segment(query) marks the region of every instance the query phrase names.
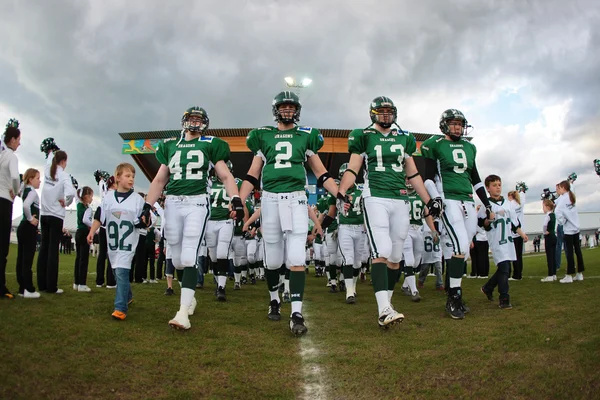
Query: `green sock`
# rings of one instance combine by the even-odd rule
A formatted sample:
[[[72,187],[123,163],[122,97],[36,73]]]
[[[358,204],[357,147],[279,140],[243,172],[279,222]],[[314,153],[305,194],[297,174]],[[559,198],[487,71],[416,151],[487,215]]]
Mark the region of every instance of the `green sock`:
[[[332,280],[337,278],[337,266],[335,265],[330,265],[329,268],[330,275],[330,279],[332,279]]]
[[[303,299],[303,295],[305,286],[306,274],[304,271],[290,271],[290,292],[291,302],[302,301]]]
[[[274,270],[266,269],[265,274],[266,279],[269,291],[277,291],[279,287],[279,270]]]
[[[187,267],[183,269],[182,274],[182,288],[185,288],[195,290],[196,285],[198,280],[198,273],[196,268],[194,267]]]
[[[345,278],[349,278],[353,276],[354,276],[354,269],[353,267],[348,265],[345,265],[341,268],[343,268],[343,273]]]
[[[376,293],[382,291],[388,291],[388,280],[387,265],[384,263],[373,263],[371,266],[371,277],[373,284],[374,292]]]
[[[396,283],[399,279],[400,274],[400,270],[398,269],[395,270],[390,268],[387,268],[387,272],[388,282],[387,290],[389,290],[393,291]]]
[[[176,269],[177,279],[179,282],[183,282],[183,276],[184,270],[182,269]]]

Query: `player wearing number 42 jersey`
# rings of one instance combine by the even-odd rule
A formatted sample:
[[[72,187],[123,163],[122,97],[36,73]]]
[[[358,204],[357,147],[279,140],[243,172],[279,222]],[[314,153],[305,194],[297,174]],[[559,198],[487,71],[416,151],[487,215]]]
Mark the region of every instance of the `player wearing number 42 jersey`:
[[[161,165],[150,187],[145,208],[147,211],[156,202],[165,186],[168,182],[168,193],[165,200],[164,223],[164,236],[170,249],[173,265],[178,270],[179,279],[182,284],[180,308],[176,315],[168,324],[172,327],[185,330],[191,327],[188,316],[193,314],[196,304],[194,293],[197,281],[196,263],[200,244],[204,238],[206,225],[210,214],[210,199],[208,193],[208,179],[210,170],[214,168],[217,176],[223,184],[228,195],[231,199],[231,218],[241,219],[244,215],[243,205],[238,195],[238,189],[234,179],[226,164],[229,159],[229,145],[221,139],[204,134],[209,125],[209,119],[205,110],[198,107],[190,107],[184,114],[181,120],[183,129],[182,135],[178,138],[168,139],[160,143],[156,151],[156,157]]]
[[[305,162],[309,165],[319,182],[332,194],[337,195],[337,186],[324,167],[317,154],[323,143],[323,137],[317,129],[297,126],[300,117],[301,105],[297,95],[289,91],[284,91],[276,95],[272,103],[272,113],[277,123],[276,127],[263,127],[249,131],[246,144],[255,156],[240,191],[240,196],[244,201],[253,188],[262,189],[261,223],[263,235],[267,283],[271,298],[268,317],[272,320],[280,320],[279,277],[278,270],[284,262],[290,269],[290,284],[291,304],[290,331],[296,335],[303,335],[308,331],[302,314],[302,302],[306,275],[304,271],[305,254],[304,247],[308,231],[308,218],[307,199],[305,191],[306,179]],[[284,253],[288,257],[284,261]]]
[[[444,136],[433,137],[425,141],[421,146],[421,150],[426,162],[425,184],[430,195],[438,197],[441,190],[444,200],[444,211],[442,215],[442,221],[445,229],[453,245],[453,255],[448,264],[447,273],[449,277],[449,286],[446,310],[453,319],[462,319],[467,309],[464,304],[462,297],[461,282],[464,269],[465,256],[469,249],[469,245],[476,232],[477,221],[475,207],[472,193],[474,188],[485,207],[484,211],[490,214],[491,207],[476,167],[476,150],[475,146],[463,138],[468,126],[468,122],[461,111],[454,109],[448,109],[442,113],[439,123],[440,129]]]
[[[365,173],[365,182],[362,194],[364,218],[373,259],[371,273],[379,314],[378,322],[380,326],[387,327],[404,319],[403,315],[394,310],[390,302],[398,276],[404,241],[407,236],[409,225],[409,210],[406,183],[407,178],[426,204],[426,211],[433,216],[437,216],[441,210],[441,199],[430,199],[415,165],[412,155],[416,150],[416,142],[413,135],[400,129],[396,122],[398,110],[391,99],[382,96],[374,99],[370,106],[371,125],[365,129],[355,129],[349,134],[348,145],[350,156],[349,164],[340,184],[340,197],[343,198],[354,183],[358,172],[364,161]],[[339,208],[349,209],[348,199],[340,199]]]

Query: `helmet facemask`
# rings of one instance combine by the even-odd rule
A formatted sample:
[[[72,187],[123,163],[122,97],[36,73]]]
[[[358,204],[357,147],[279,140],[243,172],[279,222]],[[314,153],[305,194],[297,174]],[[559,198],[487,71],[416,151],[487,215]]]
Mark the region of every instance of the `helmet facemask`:
[[[287,107],[281,107],[287,103],[283,102],[273,106],[273,110],[274,120],[281,123],[285,124],[289,124],[296,123],[300,120],[300,116],[301,106],[290,102]],[[294,108],[288,106],[292,105]]]
[[[397,117],[397,111],[396,107],[392,106],[385,106],[370,110],[371,118],[372,122],[380,126],[385,129],[389,128],[396,123]]]
[[[185,115],[182,121],[182,125],[183,129],[192,132],[197,133],[201,133],[205,131],[208,127],[209,122],[207,117],[201,114],[194,113]]]

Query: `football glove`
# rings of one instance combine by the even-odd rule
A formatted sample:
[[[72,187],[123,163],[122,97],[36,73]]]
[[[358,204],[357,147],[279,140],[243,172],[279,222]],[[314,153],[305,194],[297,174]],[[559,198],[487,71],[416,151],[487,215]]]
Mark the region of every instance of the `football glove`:
[[[490,205],[489,205],[485,207],[486,211],[486,219],[492,219],[491,216],[493,214],[492,210],[492,206]]]
[[[438,218],[440,217],[443,210],[443,203],[441,198],[439,197],[435,197],[437,198],[431,198],[427,204],[428,214],[428,216],[432,216],[434,218]]]
[[[232,210],[236,213],[235,219],[239,221],[243,220],[244,216],[244,209],[243,204],[239,196],[233,196],[231,199]]]
[[[347,210],[345,206],[346,204],[350,204],[351,201],[349,196],[347,194],[343,195],[339,192],[337,194],[336,207],[344,216],[347,215]]]
[[[79,187],[77,180],[71,175],[70,174],[72,184],[75,189],[77,190]]]
[[[152,207],[149,203],[145,203],[141,214],[139,217],[139,223],[134,226],[137,228],[144,228],[148,227],[151,223],[151,215]]]

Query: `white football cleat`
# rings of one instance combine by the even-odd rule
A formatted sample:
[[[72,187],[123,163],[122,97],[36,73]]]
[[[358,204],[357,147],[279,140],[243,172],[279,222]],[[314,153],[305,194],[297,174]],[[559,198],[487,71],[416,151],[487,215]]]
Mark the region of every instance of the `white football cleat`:
[[[548,276],[542,279],[541,278],[541,282],[553,282],[557,280],[556,276],[554,275],[552,276]]]
[[[73,287],[73,290],[77,291],[78,289],[78,285],[74,283],[72,287]]]
[[[380,314],[378,320],[380,327],[386,327],[394,324],[403,321],[404,315],[396,311],[391,307],[386,307]]]
[[[197,301],[194,297],[190,306],[188,309],[188,315],[190,316],[194,314],[196,306],[197,306]]]
[[[25,298],[32,298],[30,299],[40,298],[41,296],[41,295],[38,291],[30,292],[26,290],[24,290],[24,292],[22,296]]]
[[[565,277],[558,282],[563,283],[572,283],[573,281],[573,279],[571,275],[565,275]]]
[[[191,324],[189,320],[188,316],[186,312],[178,311],[175,317],[171,320],[170,320],[168,324],[172,327],[179,330],[187,330],[191,328]]]
[[[91,289],[86,285],[79,285],[77,291],[80,292],[91,292]]]

